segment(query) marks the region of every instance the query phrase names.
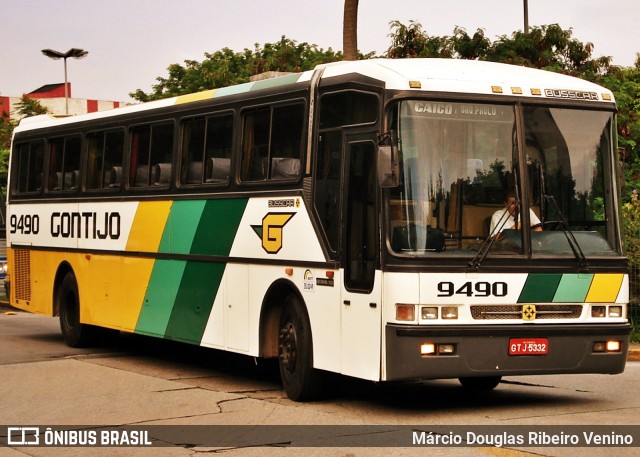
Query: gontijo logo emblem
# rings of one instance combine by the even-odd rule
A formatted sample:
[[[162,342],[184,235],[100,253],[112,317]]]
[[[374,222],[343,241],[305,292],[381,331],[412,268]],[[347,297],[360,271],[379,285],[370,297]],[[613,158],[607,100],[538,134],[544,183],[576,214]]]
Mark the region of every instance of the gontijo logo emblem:
[[[265,251],[270,254],[276,254],[281,250],[283,243],[283,228],[296,213],[285,212],[287,213],[268,213],[262,220],[262,225],[253,225],[251,226],[255,232],[262,240],[262,246]]]

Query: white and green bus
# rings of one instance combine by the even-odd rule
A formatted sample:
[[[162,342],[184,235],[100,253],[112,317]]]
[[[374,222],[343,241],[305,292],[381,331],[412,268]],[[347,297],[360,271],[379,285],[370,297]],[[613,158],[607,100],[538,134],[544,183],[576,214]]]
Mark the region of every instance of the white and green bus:
[[[122,331],[154,336],[257,357],[278,358],[284,388],[292,400],[312,399],[321,389],[324,371],[375,381],[459,378],[464,387],[493,389],[503,376],[570,373],[619,373],[624,370],[630,331],[627,315],[628,278],[620,231],[620,180],[616,155],[615,102],[611,91],[576,78],[509,65],[472,61],[431,59],[375,60],[323,64],[311,71],[87,115],[62,118],[43,116],[25,119],[14,132],[10,167],[7,230],[11,304],[19,309],[59,317],[64,340],[73,347],[94,343],[106,334]]]

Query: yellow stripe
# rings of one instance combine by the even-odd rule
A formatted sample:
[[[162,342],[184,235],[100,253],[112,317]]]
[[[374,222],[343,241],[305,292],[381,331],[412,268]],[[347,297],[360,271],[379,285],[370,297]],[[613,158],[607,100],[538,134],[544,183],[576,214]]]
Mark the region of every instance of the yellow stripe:
[[[127,242],[126,251],[151,252],[157,252],[171,207],[171,201],[161,201],[157,202],[141,202],[138,206],[131,231]]]
[[[190,94],[179,96],[176,101],[176,104],[180,104],[198,101],[205,100],[213,98],[214,95],[217,89],[214,89],[201,92]]]
[[[624,276],[623,274],[610,274],[598,273],[600,274],[595,274],[585,301],[593,303],[612,303],[616,300],[622,284]]]
[[[125,291],[126,297],[122,297],[122,303],[127,303],[119,311],[121,315],[121,329],[130,332],[134,332],[139,316],[142,307],[144,303],[144,298],[150,279],[155,261],[154,259],[131,258],[127,257],[123,259],[123,267],[122,290]]]

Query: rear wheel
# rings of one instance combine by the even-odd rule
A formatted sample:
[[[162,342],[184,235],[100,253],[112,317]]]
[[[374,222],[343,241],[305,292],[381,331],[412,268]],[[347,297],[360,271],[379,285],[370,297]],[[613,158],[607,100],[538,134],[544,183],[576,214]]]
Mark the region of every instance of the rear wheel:
[[[321,383],[320,374],[312,365],[312,344],[310,324],[306,313],[300,301],[293,293],[286,297],[280,318],[278,350],[279,368],[283,386],[288,397],[295,401],[303,401],[317,398],[321,392]]]
[[[492,376],[488,377],[463,377],[459,378],[459,382],[460,382],[463,388],[474,391],[488,391],[492,390],[497,387],[501,380],[501,376]]]
[[[63,279],[57,290],[55,296],[57,309],[59,310],[60,324],[61,331],[65,341],[68,346],[76,348],[89,346],[96,343],[101,335],[99,328],[86,324],[80,323],[80,307],[78,289],[75,276],[72,272],[68,272]]]

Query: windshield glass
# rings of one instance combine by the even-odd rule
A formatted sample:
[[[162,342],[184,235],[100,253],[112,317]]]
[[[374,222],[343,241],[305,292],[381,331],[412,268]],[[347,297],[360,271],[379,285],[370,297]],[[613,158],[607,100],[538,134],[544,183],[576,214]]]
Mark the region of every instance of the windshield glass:
[[[611,130],[612,114],[608,112],[540,107],[523,108],[525,151],[519,154],[516,124],[516,109],[514,105],[407,100],[397,103],[392,112],[390,130],[397,130],[400,165],[400,186],[388,190],[388,231],[391,250],[398,255],[415,256],[475,256],[482,250],[489,256],[525,256],[523,227],[529,227],[533,255],[574,256],[575,252],[565,234],[572,233],[585,255],[615,255],[616,237],[611,174]]]
[[[527,170],[531,200],[540,208],[544,231],[532,234],[532,247],[534,254],[571,254],[571,246],[563,232],[571,230],[585,255],[611,255],[616,249],[616,224],[612,180],[612,112],[591,111],[542,107],[524,107]]]

